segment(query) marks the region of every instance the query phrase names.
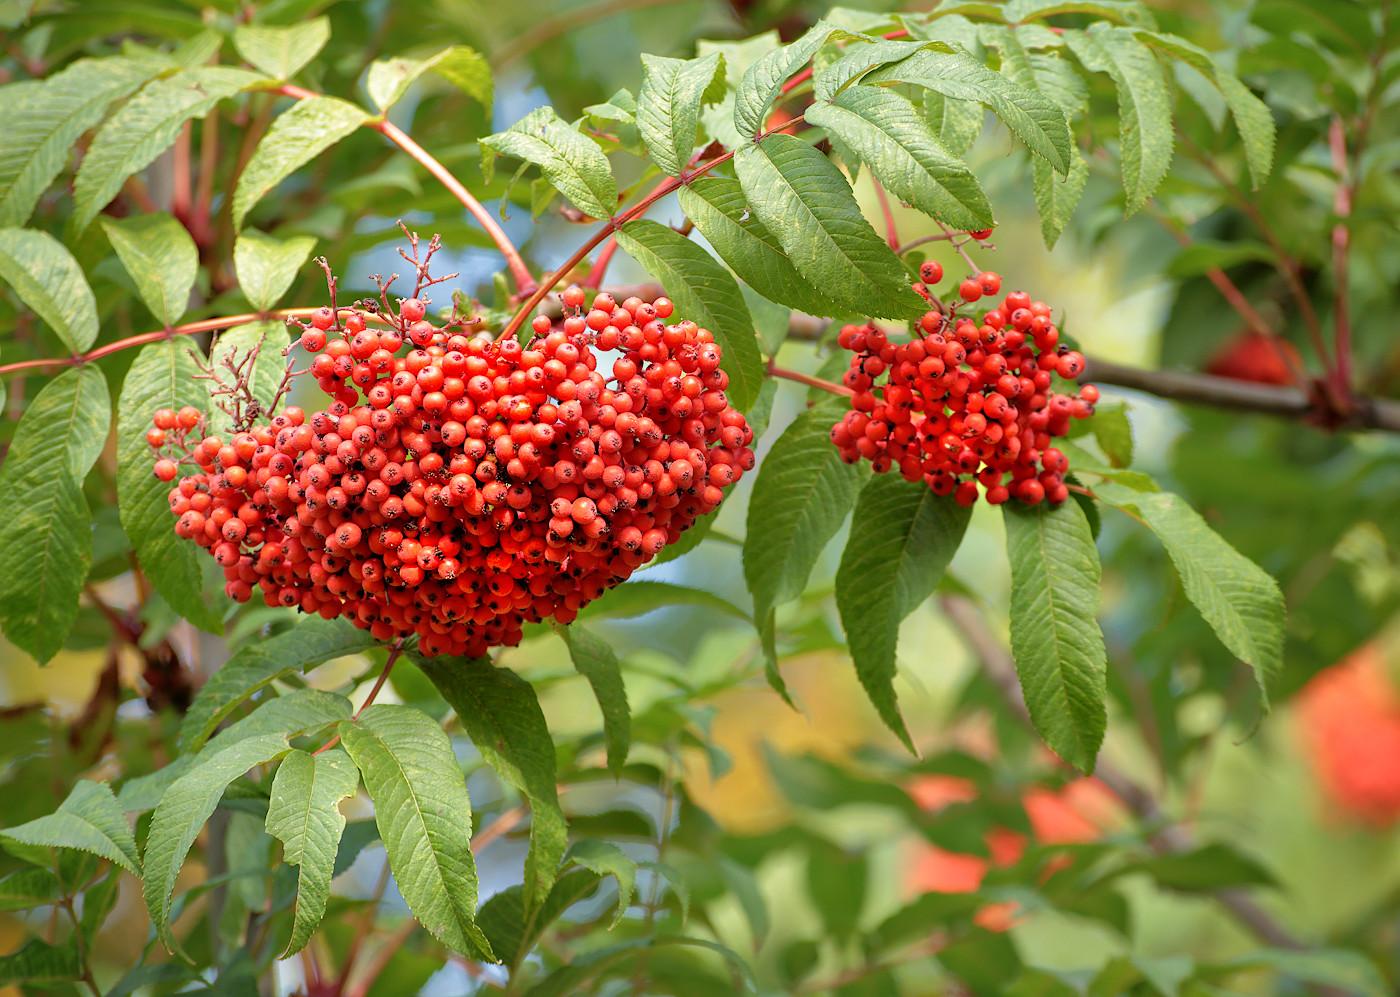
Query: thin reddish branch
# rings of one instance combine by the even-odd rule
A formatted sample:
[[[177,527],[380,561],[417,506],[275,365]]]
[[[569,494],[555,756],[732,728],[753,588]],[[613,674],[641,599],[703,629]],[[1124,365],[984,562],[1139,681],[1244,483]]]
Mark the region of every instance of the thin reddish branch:
[[[767,368],[768,375],[797,382],[835,394],[849,396],[853,395],[853,391],[845,386],[797,371],[780,367],[770,363]]]
[[[171,213],[186,226],[191,215],[192,189],[191,142],[192,122],[187,121],[178,136],[173,148]]]
[[[886,191],[878,181],[872,179],[872,184],[874,188],[886,226],[886,237],[891,250],[898,252],[900,246],[900,242],[895,221]]]
[[[1335,379],[1337,389],[1345,396],[1350,392],[1352,376],[1352,355],[1348,268],[1349,234],[1348,221],[1351,214],[1354,190],[1347,155],[1345,130],[1340,117],[1334,117],[1329,127],[1329,148],[1334,169],[1337,174],[1337,186],[1334,198],[1333,210],[1338,219],[1331,230],[1335,292],[1334,304],[1335,322]]]
[[[604,279],[612,258],[618,247],[614,232],[609,238],[597,255],[593,266],[582,282],[583,287],[596,290],[601,284]]]

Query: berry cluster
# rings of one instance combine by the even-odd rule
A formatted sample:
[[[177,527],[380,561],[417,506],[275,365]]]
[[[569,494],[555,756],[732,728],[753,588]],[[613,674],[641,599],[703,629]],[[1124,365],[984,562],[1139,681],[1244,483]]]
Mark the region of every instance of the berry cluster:
[[[944,278],[940,263],[925,262],[915,288],[935,306],[918,321],[918,332],[909,343],[894,343],[875,325],[845,326],[837,339],[840,346],[856,353],[841,381],[852,390],[852,409],[832,428],[831,439],[847,462],[868,459],[877,473],[897,469],[908,481],[924,480],[937,495],[952,494],[962,506],[976,502],[980,484],[988,502],[999,505],[1013,496],[1029,504],[1062,502],[1068,497],[1066,456],[1050,445],[1052,437],[1067,435],[1071,419],[1088,418],[1099,395],[1096,387],[1084,384],[1075,396],[1052,391],[1052,374],[1071,379],[1082,373],[1085,358],[1061,343],[1048,306],[1017,290],[977,319],[956,314],[958,309],[1000,292],[1001,276],[988,271],[963,281],[958,289],[959,304],[947,309],[926,290]]]
[[[228,596],[246,602],[259,587],[266,602],[324,616],[344,615],[382,641],[417,632],[423,653],[480,655],[490,646],[518,644],[525,622],[574,620],[580,608],[626,578],[722,500],[723,490],[753,466],[752,430],[726,400],[720,349],[709,332],[688,321],[669,323],[673,303],[597,295],[585,313],[583,290],[570,287],[561,322],[537,316],[530,344],[434,326],[416,295],[393,309],[319,309],[302,331],[301,345],[317,355],[309,370],[334,401],[309,416],[296,406],[227,439],[204,434],[205,421],[195,408],[156,411],[149,443],[179,447],[200,470],[183,477],[169,494],[178,534],[206,547],[224,569]],[[172,482],[181,472],[169,456],[154,465],[157,478]],[[596,349],[619,352],[608,379],[599,370]]]

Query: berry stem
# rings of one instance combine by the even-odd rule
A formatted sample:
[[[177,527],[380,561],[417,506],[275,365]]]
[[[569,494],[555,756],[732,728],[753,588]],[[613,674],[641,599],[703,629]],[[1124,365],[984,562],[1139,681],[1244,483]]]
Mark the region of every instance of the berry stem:
[[[385,665],[365,700],[352,717],[352,722],[357,721],[364,709],[373,704],[379,693],[382,689],[402,651],[402,638],[394,642],[389,651]]]
[[[959,233],[944,231],[946,232],[920,237],[895,248],[897,255],[902,255],[921,245],[938,241],[956,241]]]
[[[769,376],[790,380],[827,391],[834,394],[849,396],[853,394],[852,390],[842,385],[786,368],[779,367],[770,362],[767,368]]]
[[[878,181],[871,179],[885,221],[887,241],[891,249],[897,252],[900,244],[896,224],[886,191]]]
[[[974,277],[980,275],[981,270],[964,248],[966,240],[958,241],[955,233],[942,223],[938,222],[939,227],[943,232],[945,237],[969,267]]]
[[[448,189],[467,209],[492,239],[504,257],[519,295],[531,294],[538,285],[517,249],[497,222],[485,208],[452,173],[401,129],[386,119],[368,121],[366,126],[381,133],[424,167]],[[320,96],[316,93],[288,83],[274,92],[300,100]]]

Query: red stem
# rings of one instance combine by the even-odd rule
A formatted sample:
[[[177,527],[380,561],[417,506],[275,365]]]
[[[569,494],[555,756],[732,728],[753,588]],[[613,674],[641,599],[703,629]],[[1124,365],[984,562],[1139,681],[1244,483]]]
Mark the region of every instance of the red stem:
[[[885,221],[887,234],[887,241],[891,250],[898,252],[900,245],[896,225],[886,192],[880,183],[872,179],[872,183]]]
[[[604,279],[607,269],[618,247],[614,233],[599,252],[592,268],[582,282],[583,287],[597,290]]]
[[[1351,327],[1348,296],[1349,290],[1348,264],[1349,232],[1347,224],[1352,208],[1353,190],[1347,158],[1345,130],[1339,117],[1334,117],[1329,127],[1329,145],[1332,161],[1338,180],[1333,209],[1338,219],[1332,230],[1335,295],[1335,379],[1337,388],[1344,398],[1348,396],[1351,388],[1352,364]]]
[[[796,371],[780,367],[770,363],[768,367],[769,376],[787,379],[836,394],[850,396],[855,392],[842,385]]]

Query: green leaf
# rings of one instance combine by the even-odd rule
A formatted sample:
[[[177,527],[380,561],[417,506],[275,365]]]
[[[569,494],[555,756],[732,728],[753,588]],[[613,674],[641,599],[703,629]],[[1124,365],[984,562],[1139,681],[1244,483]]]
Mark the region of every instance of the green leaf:
[[[154,81],[119,109],[96,135],[78,171],[74,187],[74,211],[70,224],[75,231],[82,231],[116,195],[129,177],[151,164],[164,150],[171,146],[188,120],[202,118],[222,100],[262,83],[264,77],[244,70],[217,66],[202,66]]]
[[[914,106],[906,98],[888,88],[856,86],[840,92],[829,105],[815,104],[807,111],[807,122],[836,133],[855,151],[888,190],[908,204],[959,230],[975,230],[995,225],[991,207],[973,172],[960,160],[946,152]]]
[[[1058,14],[1075,13],[1089,14],[1128,24],[1151,26],[1154,20],[1149,8],[1137,0],[1008,0],[1001,12],[1007,22],[1013,24],[1050,17]]]
[[[1209,892],[1235,886],[1278,886],[1277,879],[1256,861],[1245,856],[1230,846],[1218,843],[1212,843],[1188,852],[1151,856],[1126,868],[1148,873],[1161,885],[1172,889],[1189,892]]]
[[[658,874],[667,884],[681,906],[681,920],[682,926],[688,918],[690,909],[690,890],[684,878],[675,867],[663,862],[653,861],[643,861],[636,864],[639,869],[645,869]],[[702,944],[697,942],[692,942],[676,937],[682,944]]]
[[[210,348],[210,362],[226,381],[232,383],[234,375],[221,365],[228,359],[237,365],[246,364],[250,355],[256,350],[250,366],[245,368],[250,390],[259,404],[260,414],[270,414],[272,401],[282,383],[290,359],[282,355],[290,340],[287,324],[282,321],[261,321],[242,324],[218,333]],[[232,433],[235,427],[233,417],[215,406],[222,399],[211,393],[203,408],[211,413],[210,426],[214,433]],[[212,393],[216,386],[213,382],[205,382]],[[249,409],[245,406],[245,420]]]
[[[948,97],[935,91],[925,90],[924,109],[925,119],[936,133],[942,146],[951,154],[960,156],[966,154],[981,131],[985,112],[983,106],[979,102]]]
[[[702,589],[671,583],[639,579],[626,582],[611,589],[580,612],[580,618],[630,618],[672,605],[692,605],[712,610],[734,618],[747,621],[749,617],[745,612],[728,600]]]
[[[839,307],[802,276],[772,234],[750,210],[737,180],[727,177],[703,176],[681,188],[678,194],[680,205],[714,250],[746,283],[765,298],[814,315],[832,315]]]
[[[735,91],[747,70],[762,56],[778,47],[780,42],[777,30],[769,30],[747,39],[732,41],[716,41],[701,39],[696,42],[696,55],[703,56],[717,51],[724,59],[725,91],[717,105],[704,108],[701,113],[701,121],[707,136],[729,148],[736,148],[746,140],[735,127]]]
[[[1097,25],[1088,32],[1067,31],[1064,37],[1070,49],[1088,70],[1107,73],[1112,79],[1118,92],[1120,156],[1127,214],[1132,215],[1145,204],[1165,177],[1171,161],[1174,141],[1171,112],[1171,98],[1161,66],[1152,50],[1143,45],[1131,30]]]
[[[80,136],[99,122],[113,102],[129,96],[155,76],[162,68],[158,61],[141,58],[111,57],[79,60],[26,91],[7,107],[4,144],[0,146],[0,226],[21,225],[29,218],[41,195],[66,166],[73,148]],[[13,96],[13,85],[4,92]]]
[[[1037,158],[1033,161],[1033,189],[1041,222],[1042,236],[1047,248],[1053,248],[1071,217],[1081,197],[1088,180],[1088,168],[1081,154],[1076,150],[1071,154],[1070,169],[1067,177],[1058,176],[1045,160]]]
[[[605,642],[576,624],[556,628],[567,644],[575,669],[586,678],[592,689],[603,716],[603,732],[607,747],[607,765],[615,778],[619,778],[630,748],[631,736],[631,716],[620,664],[611,647]]]
[[[190,295],[199,267],[198,249],[186,229],[168,213],[158,212],[123,219],[103,218],[101,224],[112,246],[136,285],[142,300],[155,317],[168,327],[175,324],[188,308]]]
[[[1066,761],[1087,772],[1091,771],[1106,727],[1106,651],[1096,616],[1100,598],[1100,564],[1087,519],[1077,503],[1067,502],[1053,508],[1044,503],[1028,506],[1016,501],[1003,506],[1012,579],[1010,622],[1012,652],[1027,706],[1035,726],[1048,745]]]
[[[1229,269],[1248,262],[1263,262],[1274,266],[1278,255],[1266,244],[1255,240],[1241,239],[1232,241],[1212,240],[1198,240],[1185,247],[1173,257],[1165,271],[1166,276],[1182,278],[1204,273],[1212,268]]]
[[[548,897],[567,844],[567,823],[559,803],[556,787],[557,771],[554,744],[532,685],[511,670],[494,666],[489,658],[453,659],[420,658],[414,660],[456,712],[463,727],[488,764],[507,782],[524,793],[531,805],[530,847],[525,862],[525,896],[528,909],[532,909]]]
[[[153,477],[154,455],[145,438],[154,410],[162,408],[178,409],[187,404],[204,409],[209,401],[204,382],[195,378],[201,372],[189,352],[191,343],[169,339],[144,346],[126,374],[118,407],[117,490],[121,524],[133,546],[146,576],[176,612],[202,629],[218,634],[223,628],[202,597],[202,577],[195,543],[176,536],[168,499],[171,486]]]
[[[91,520],[81,485],[107,440],[111,414],[109,393],[103,372],[95,366],[67,369],[40,390],[20,419],[0,474],[0,621],[7,639],[45,664],[61,649],[78,616],[78,600],[91,563],[92,541]]]
[[[492,949],[511,970],[519,965],[532,950],[545,929],[570,908],[595,892],[601,880],[599,875],[583,868],[577,868],[561,875],[544,903],[528,914],[525,909],[522,886],[516,885],[495,894],[484,904],[478,914],[477,922],[490,942]]]
[[[774,444],[760,464],[749,503],[743,559],[746,582],[754,600],[754,620],[771,630],[770,614],[777,605],[800,595],[821,551],[842,524],[868,474],[865,465],[847,465],[830,441],[830,429],[849,406],[848,399],[834,396],[800,413]]]
[[[233,31],[233,44],[242,58],[261,72],[276,80],[289,80],[317,56],[330,38],[330,23],[328,17],[320,16],[305,22],[286,27],[278,27],[261,24],[240,24]]]
[[[947,52],[955,51],[947,43],[920,40],[908,41],[884,40],[862,35],[856,39],[867,44],[850,44],[841,57],[817,69],[813,78],[814,103],[830,103],[837,94],[875,67],[902,60],[925,47]]]
[[[765,373],[752,321],[742,294],[731,273],[700,246],[666,226],[648,219],[635,219],[616,232],[617,244],[665,287],[680,313],[712,332],[722,352],[721,363],[729,378],[727,393],[734,407],[744,411],[756,397]]]
[[[1167,492],[1146,493],[1107,483],[1096,488],[1097,497],[1137,517],[1158,536],[1181,577],[1184,592],[1228,650],[1253,668],[1264,703],[1268,704],[1267,679],[1281,668],[1285,606],[1278,584],[1268,573],[1238,552],[1218,534],[1179,496]]]
[[[932,593],[960,544],[972,510],[958,505],[950,496],[937,497],[923,480],[911,483],[892,473],[873,476],[865,485],[856,501],[851,530],[835,579],[836,602],[858,677],[885,724],[904,742],[911,752],[915,750],[896,703],[893,681],[896,671],[896,646],[899,624]]]
[[[230,744],[226,749],[205,755],[171,785],[154,811],[146,846],[144,876],[146,905],[159,936],[169,951],[188,959],[175,937],[170,922],[171,899],[180,869],[199,832],[214,811],[228,785],[255,766],[268,763],[291,751],[286,734],[265,734]]]
[[[273,782],[265,825],[266,831],[284,843],[283,861],[298,866],[298,885],[292,933],[282,959],[297,953],[306,945],[325,912],[337,850],[346,823],[338,802],[354,795],[359,783],[359,773],[345,751],[334,750],[315,755],[295,750],[281,762]]]
[[[0,880],[0,911],[12,911],[25,910],[57,903],[59,899],[59,885],[51,870],[36,867],[22,869]]]
[[[1131,427],[1127,414],[1127,404],[1114,405],[1098,405],[1090,423],[1096,439],[1114,468],[1125,468],[1131,465],[1133,458],[1133,440]]]
[[[615,928],[621,921],[631,903],[635,887],[636,864],[622,852],[618,846],[610,842],[592,839],[575,842],[568,852],[569,859],[600,876],[613,875],[618,883],[618,902],[615,915],[610,928]]]
[[[489,108],[492,102],[493,87],[489,61],[467,45],[453,45],[431,56],[421,59],[402,56],[372,62],[367,77],[366,90],[381,113],[386,112],[406,94],[409,88],[423,73],[431,70],[453,85],[478,100]]]
[[[607,158],[597,144],[562,121],[550,106],[536,109],[505,131],[484,137],[479,141],[483,147],[499,155],[513,156],[537,165],[546,179],[561,193],[587,214],[600,219],[610,218],[617,207],[617,187]]]
[[[21,985],[26,989],[82,979],[83,974],[82,963],[75,945],[66,943],[61,946],[54,946],[38,938],[32,938],[17,952],[0,957],[0,988]]]
[[[369,115],[354,104],[332,97],[316,96],[301,101],[277,117],[261,141],[240,178],[233,200],[232,215],[235,227],[240,229],[248,211],[274,188],[299,168],[310,162],[369,120]]]
[[[309,257],[317,242],[315,236],[295,236],[282,241],[250,227],[239,233],[234,244],[234,266],[240,288],[252,307],[260,311],[271,310],[286,292]]]
[[[65,246],[46,232],[16,228],[0,229],[0,279],[9,285],[24,304],[34,311],[72,352],[79,353],[90,347],[97,335],[99,324],[94,296],[79,265]]]
[[[899,259],[865,219],[844,176],[824,155],[795,136],[774,134],[756,145],[743,145],[734,160],[743,193],[754,214],[776,238],[799,272],[837,303],[854,312],[879,317],[915,317],[924,310],[923,301],[909,289],[909,277]]]
[[[1339,949],[1318,949],[1303,951],[1276,949],[1263,949],[1238,957],[1224,965],[1233,970],[1268,968],[1303,982],[1342,990],[1360,997],[1386,997],[1393,992],[1372,960],[1359,952]]]
[[[197,759],[196,765],[205,757],[222,751],[235,742],[268,735],[280,735],[288,738],[319,734],[351,717],[353,708],[347,696],[322,690],[303,688],[267,700],[249,714],[216,735]]]
[[[723,79],[723,59],[717,52],[688,61],[642,54],[644,74],[637,102],[636,122],[653,161],[668,175],[678,177],[690,158],[696,139],[702,100],[716,78]]]
[[[12,844],[77,849],[106,859],[134,875],[141,876],[140,860],[132,833],[109,785],[104,782],[80,780],[57,811],[16,827],[0,830],[0,840]]]
[[[173,982],[189,982],[197,976],[194,968],[177,963],[166,962],[137,966],[123,976],[106,991],[106,997],[127,997],[137,991],[157,984]]]
[[[257,641],[244,646],[202,686],[181,723],[180,742],[182,752],[197,751],[220,723],[243,703],[276,680],[341,656],[363,652],[380,645],[368,633],[355,627],[345,618],[326,620],[319,617],[302,618],[293,629],[268,639]]]
[[[955,99],[977,101],[986,105],[1036,154],[1048,160],[1058,173],[1067,173],[1074,140],[1061,108],[1048,97],[1018,85],[963,53],[950,53],[922,50],[902,62],[877,70],[862,79],[865,84],[902,82],[918,85]]]
[[[424,713],[406,706],[375,704],[363,710],[357,720],[340,724],[342,744],[359,768],[376,811],[376,820],[395,882],[413,914],[435,938],[462,955],[494,959],[488,941],[473,921],[479,883],[470,844],[472,812],[463,774],[446,733]]]
[[[783,83],[792,75],[808,63],[836,29],[825,20],[820,20],[795,42],[767,53],[749,66],[738,86],[735,97],[734,122],[736,129],[744,139],[752,138],[761,128],[772,103],[779,96]]]

